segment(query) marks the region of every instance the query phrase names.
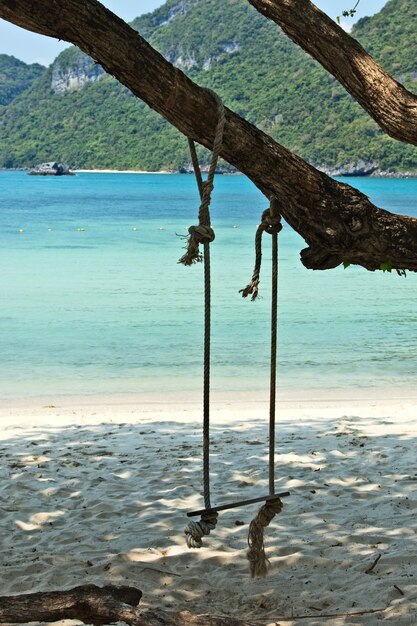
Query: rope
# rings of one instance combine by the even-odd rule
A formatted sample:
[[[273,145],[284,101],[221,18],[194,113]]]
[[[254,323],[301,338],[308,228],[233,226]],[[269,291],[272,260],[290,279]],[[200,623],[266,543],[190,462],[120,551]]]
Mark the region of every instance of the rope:
[[[269,423],[269,495],[275,495],[275,427],[276,393],[277,349],[278,303],[278,234],[282,228],[277,201],[273,198],[268,209],[264,211],[256,233],[255,242],[256,259],[252,277],[246,288],[240,291],[243,298],[252,295],[253,302],[258,295],[262,255],[262,236],[265,231],[272,236],[272,291],[271,314],[271,346],[270,369],[270,400]],[[280,499],[267,500],[250,524],[248,538],[249,549],[247,555],[250,565],[251,576],[265,576],[268,570],[269,562],[266,556],[264,546],[264,530],[282,509],[282,503]]]
[[[187,544],[188,548],[201,548],[203,544],[202,542],[202,538],[209,535],[211,531],[216,528],[218,514],[215,512],[209,512],[202,515],[199,522],[195,522],[193,521],[189,522],[185,530]]]
[[[266,556],[264,546],[264,530],[270,523],[275,516],[281,512],[282,508],[282,501],[278,498],[275,500],[269,500],[263,505],[256,516],[251,522],[249,527],[248,542],[249,550],[248,548],[247,557],[249,561],[250,572],[252,578],[266,575],[268,571],[269,561]]]
[[[269,432],[269,494],[274,496],[275,490],[275,423],[276,401],[276,383],[277,361],[277,339],[278,317],[278,234],[282,228],[275,199],[271,203],[269,219],[271,223],[266,231],[272,235],[272,278],[271,311],[271,344],[270,367],[270,409]]]
[[[255,301],[258,296],[262,258],[262,236],[264,232],[273,235],[277,235],[282,228],[280,215],[276,211],[276,201],[272,199],[270,207],[263,212],[261,218],[261,222],[257,229],[255,239],[255,265],[251,279],[246,287],[239,291],[245,299],[248,295],[252,295],[251,300]]]
[[[222,101],[215,92],[209,91],[216,101],[218,114],[218,122],[216,128],[212,151],[212,156],[206,181],[202,181],[201,171],[199,165],[194,142],[189,138],[190,150],[194,169],[200,194],[199,222],[199,226],[192,226],[188,229],[189,235],[186,251],[179,261],[179,263],[189,266],[197,262],[201,262],[203,258],[199,251],[199,244],[208,244],[214,241],[215,235],[210,223],[210,214],[209,209],[211,200],[211,196],[214,186],[213,182],[219,156],[223,141],[224,128],[226,119],[225,110]]]
[[[203,386],[203,490],[206,513],[202,515],[199,522],[190,522],[185,529],[188,548],[200,548],[202,544],[202,538],[215,528],[217,521],[218,514],[211,511],[209,454],[210,450],[210,359],[211,337],[211,288],[210,243],[214,241],[215,235],[211,227],[210,212],[211,193],[214,187],[213,182],[219,155],[222,146],[225,121],[225,110],[222,102],[215,92],[211,92],[216,101],[218,113],[218,119],[207,180],[203,181],[194,142],[189,138],[189,146],[200,197],[199,225],[189,227],[189,237],[186,252],[179,262],[188,266],[204,260],[204,303],[205,307],[204,322],[204,363]],[[204,255],[202,259],[199,249],[199,244],[203,244]]]

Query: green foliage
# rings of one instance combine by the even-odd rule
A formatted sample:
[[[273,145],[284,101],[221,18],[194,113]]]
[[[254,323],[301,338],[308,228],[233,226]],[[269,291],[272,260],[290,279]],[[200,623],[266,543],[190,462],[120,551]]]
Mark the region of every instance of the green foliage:
[[[391,261],[386,261],[388,262],[381,263],[380,266],[380,270],[382,270],[385,274],[385,272],[390,273],[392,272],[393,266]],[[406,270],[404,269],[396,269],[396,273],[400,276],[406,277]]]
[[[344,166],[363,160],[389,171],[417,170],[417,148],[391,140],[330,75],[286,37],[277,27],[254,10],[246,0],[168,0],[161,8],[134,21],[132,25],[172,62],[186,67],[185,72],[199,84],[215,89],[229,107],[313,164],[324,167]],[[76,91],[55,95],[51,89],[52,70],[48,69],[8,106],[0,108],[0,166],[27,166],[47,160],[58,159],[77,167],[128,168],[152,170],[178,168],[189,163],[186,141],[177,131],[109,76]],[[408,88],[415,88],[417,72],[417,43],[414,30],[417,16],[415,0],[390,0],[380,14],[359,21],[353,32],[387,69],[405,82]],[[78,66],[82,53],[72,46],[59,55],[54,64],[62,71]],[[207,151],[201,150],[203,161],[207,158]]]
[[[380,264],[380,271],[381,269],[384,273],[386,272],[391,273],[393,268],[392,263],[389,261],[388,261]]]
[[[7,105],[21,93],[31,85],[35,78],[42,74],[45,68],[38,64],[28,65],[17,59],[11,56],[0,54],[0,105]]]
[[[70,46],[61,52],[55,60],[52,67],[59,67],[62,71],[67,71],[77,65],[80,59],[85,56],[79,49],[73,46]]]
[[[360,0],[357,0],[357,1],[353,8],[348,9],[343,11],[342,13],[343,17],[351,17],[351,18],[355,16],[357,9],[358,6],[360,2]],[[337,16],[337,20],[340,25],[340,16]]]
[[[160,159],[161,154],[180,154],[182,159],[186,159],[186,141],[181,135],[157,116],[144,104],[132,96],[126,88],[122,88],[113,78],[105,77],[98,83],[88,84],[78,92],[69,92],[62,95],[51,94],[49,90],[51,75],[50,70],[21,97],[14,107],[5,113],[16,117],[10,121],[23,139],[8,145],[0,143],[0,161],[12,167],[51,160],[58,158],[74,167],[123,169],[127,167],[138,169],[159,170],[163,165],[175,167],[174,163],[168,161],[163,163]],[[143,141],[138,149],[137,135],[153,138],[148,144]],[[30,108],[34,100],[40,93],[44,94],[37,107]]]
[[[374,16],[360,19],[353,28],[352,35],[364,43],[367,50],[381,63],[384,68],[401,82],[406,82],[408,88],[417,93],[417,39],[416,34],[417,12],[417,3],[413,0],[389,0],[380,12]]]

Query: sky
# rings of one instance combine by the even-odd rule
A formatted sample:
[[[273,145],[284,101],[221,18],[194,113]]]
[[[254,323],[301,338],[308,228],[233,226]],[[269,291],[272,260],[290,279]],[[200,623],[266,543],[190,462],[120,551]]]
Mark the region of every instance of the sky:
[[[48,66],[54,59],[68,44],[24,30],[0,19],[0,54],[7,54],[29,63],[37,62]],[[165,0],[101,0],[104,5],[117,14],[124,20],[129,21],[140,15],[151,11],[163,4]],[[354,21],[366,15],[372,15],[383,7],[387,0],[360,0],[355,19],[341,18],[343,27],[349,30]],[[321,9],[326,12],[334,19],[345,10],[352,8],[357,0],[315,0],[315,4]]]

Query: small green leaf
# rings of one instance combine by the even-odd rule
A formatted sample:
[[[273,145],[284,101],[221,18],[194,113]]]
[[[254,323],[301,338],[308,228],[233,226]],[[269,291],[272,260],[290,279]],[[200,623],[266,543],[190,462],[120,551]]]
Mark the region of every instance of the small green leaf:
[[[343,260],[343,265],[344,269],[346,269],[350,266],[350,262],[344,261]]]
[[[385,262],[380,264],[380,269],[384,272],[391,272],[393,268],[392,267],[392,263],[389,261]]]
[[[361,0],[357,0],[353,8],[345,10],[342,11],[343,18],[344,17],[348,17],[352,18],[355,16],[356,12],[356,10]],[[337,16],[337,21],[340,25],[340,16]]]

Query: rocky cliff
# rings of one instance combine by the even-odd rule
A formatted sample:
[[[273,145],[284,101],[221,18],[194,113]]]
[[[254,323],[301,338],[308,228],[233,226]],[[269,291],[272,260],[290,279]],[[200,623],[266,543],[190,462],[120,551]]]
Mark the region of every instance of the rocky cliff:
[[[74,55],[71,48],[69,52],[64,51],[52,65],[51,89],[56,94],[61,94],[70,91],[78,90],[82,88],[88,83],[93,83],[98,81],[105,73],[101,66],[95,63],[92,59],[85,55],[81,54]]]

